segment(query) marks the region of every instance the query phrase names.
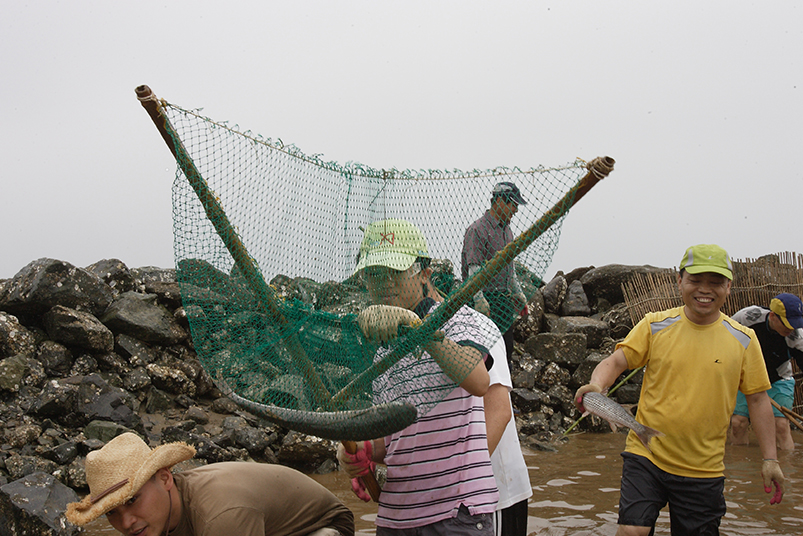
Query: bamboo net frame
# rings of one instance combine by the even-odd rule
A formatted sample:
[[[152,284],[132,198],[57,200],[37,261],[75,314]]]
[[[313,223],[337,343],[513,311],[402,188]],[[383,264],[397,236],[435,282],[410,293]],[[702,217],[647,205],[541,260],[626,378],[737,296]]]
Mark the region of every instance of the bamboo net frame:
[[[723,308],[724,313],[730,315],[749,305],[761,305],[766,307],[774,296],[785,291],[803,297],[803,254],[791,252],[782,252],[753,259],[733,259],[734,277],[730,295],[727,299]],[[636,274],[622,286],[626,307],[634,325],[648,312],[658,311],[683,305],[677,283],[678,270],[673,268],[659,273]],[[803,408],[803,383],[799,379],[796,383],[793,410],[800,413]],[[793,368],[796,374],[800,371],[793,360]]]

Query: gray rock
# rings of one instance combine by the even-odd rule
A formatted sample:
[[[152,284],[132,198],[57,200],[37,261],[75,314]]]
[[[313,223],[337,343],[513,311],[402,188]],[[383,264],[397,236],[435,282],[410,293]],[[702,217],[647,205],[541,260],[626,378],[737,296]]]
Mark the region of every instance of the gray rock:
[[[622,285],[632,278],[634,274],[646,274],[651,273],[655,274],[668,271],[667,269],[654,267],[649,265],[635,266],[615,264],[610,264],[598,268],[594,268],[585,273],[580,279],[587,295],[593,303],[603,298],[611,304],[622,303],[624,299]]]
[[[51,339],[66,345],[75,346],[94,352],[110,352],[114,346],[114,334],[92,314],[58,305],[49,310],[43,317],[43,325]]]
[[[590,382],[591,375],[595,367],[607,356],[597,352],[591,352],[579,366],[575,370],[572,375],[569,385],[572,388],[576,390],[581,386]]]
[[[16,480],[37,472],[52,473],[59,467],[56,463],[38,456],[34,456],[13,454],[5,460],[5,466],[12,480]]]
[[[38,388],[42,388],[47,381],[48,377],[47,373],[41,362],[34,358],[26,358],[25,361],[27,365],[27,371],[22,381],[23,386],[28,386]]]
[[[545,312],[557,314],[564,299],[568,288],[568,284],[562,275],[557,275],[541,289],[544,300]]]
[[[245,449],[252,455],[261,455],[267,447],[271,445],[271,439],[269,434],[262,430],[248,426],[235,431],[234,436],[235,444]]]
[[[536,388],[530,389],[525,389],[517,388],[512,390],[510,394],[511,400],[516,408],[520,409],[523,413],[529,413],[536,410],[543,404],[548,404],[549,400],[548,395],[542,391]]]
[[[123,384],[125,389],[133,392],[142,390],[150,387],[152,383],[151,378],[147,370],[143,367],[137,367],[123,377]]]
[[[291,465],[304,468],[309,471],[313,470],[319,466],[324,460],[332,458],[336,451],[335,442],[291,431],[284,438],[281,443],[277,456],[280,462]]]
[[[69,536],[80,533],[80,529],[70,524],[63,515],[68,503],[80,500],[74,491],[57,480],[54,476],[40,471],[4,485],[0,489],[0,517],[3,525],[0,530],[4,535],[53,536]]]
[[[586,337],[586,348],[598,348],[606,337],[608,337],[610,332],[608,323],[583,316],[565,316],[547,315],[546,323],[551,333],[559,334],[574,333],[583,333]]]
[[[247,427],[249,425],[245,418],[241,416],[232,416],[228,417],[225,417],[222,422],[221,425],[224,430],[231,430],[236,431],[243,428]]]
[[[38,347],[36,353],[36,359],[42,363],[42,364],[49,373],[55,375],[64,375],[70,370],[74,362],[74,357],[72,352],[64,345],[58,342],[50,340],[44,340]]]
[[[152,385],[147,394],[145,408],[146,412],[153,414],[160,414],[169,408],[172,403],[172,397],[167,393],[153,386]]]
[[[83,376],[98,372],[98,361],[89,354],[82,354],[77,358],[75,359],[68,375],[71,376]]]
[[[40,315],[57,305],[61,305],[99,315],[112,303],[113,296],[110,287],[94,274],[65,262],[53,259],[43,258],[30,263],[16,274],[4,288],[0,298],[0,309],[17,316],[28,315]]]
[[[193,421],[199,424],[207,424],[209,421],[209,416],[203,409],[198,406],[190,406],[185,413],[185,418]]]
[[[21,324],[15,316],[0,311],[0,358],[9,357],[16,355],[23,355],[29,357],[34,355],[36,347],[36,340],[34,335],[26,328]]]
[[[529,300],[527,308],[529,313],[515,322],[512,327],[512,331],[515,342],[523,343],[531,337],[541,332],[545,313],[545,302],[541,290],[537,290]]]
[[[115,352],[107,352],[109,353],[96,354],[95,358],[98,363],[98,366],[101,371],[112,372],[120,375],[124,375],[128,373],[132,370],[130,363],[124,358]]]
[[[552,402],[550,406],[560,411],[554,415],[559,415],[561,420],[563,415],[570,415],[577,411],[573,402],[573,392],[568,389],[564,384],[556,384],[549,387],[547,394]]]
[[[162,441],[167,442],[182,441],[196,448],[196,458],[204,459],[210,463],[239,459],[240,453],[236,453],[236,449],[230,449],[224,448],[217,444],[209,438],[187,431],[175,426],[171,426],[163,428],[162,435]],[[246,455],[248,451],[244,451]]]
[[[570,283],[568,287],[564,298],[560,306],[560,313],[564,316],[586,316],[591,314],[591,310],[588,299],[584,291],[582,284],[578,279]]]
[[[543,413],[533,412],[517,419],[517,427],[520,433],[525,436],[532,436],[549,430],[549,425],[548,418]]]
[[[530,354],[536,356],[548,362],[554,362],[563,366],[570,366],[574,367],[582,361],[586,354],[586,342],[587,338],[584,333],[541,333],[527,340],[524,345],[525,351]]]
[[[132,429],[136,429],[141,425],[141,421],[135,411],[133,396],[123,389],[111,385],[98,375],[94,374],[83,378],[79,386],[76,401],[76,413],[83,417],[87,422],[94,420],[104,420],[113,422]]]
[[[64,472],[65,474],[65,481],[68,486],[74,489],[85,490],[88,492],[88,486],[86,480],[86,476],[83,459],[77,458],[67,465]]]
[[[217,413],[222,414],[233,414],[239,411],[239,406],[235,402],[230,399],[226,397],[221,397],[213,401],[212,406],[212,410]]]
[[[115,296],[127,291],[134,290],[135,284],[134,278],[127,266],[121,261],[117,259],[104,259],[86,267],[86,270],[96,275],[108,285]]]
[[[130,365],[134,367],[140,367],[152,363],[156,360],[157,356],[156,352],[147,344],[131,336],[124,334],[119,334],[115,340],[115,351],[122,357],[127,358]]]
[[[41,456],[56,463],[61,466],[68,465],[78,456],[78,448],[75,441],[65,441],[63,443],[42,451]]]
[[[568,370],[563,368],[553,361],[545,367],[540,376],[536,378],[536,384],[541,384],[548,387],[558,385],[564,385],[568,383],[571,376]]]
[[[176,270],[172,268],[163,268],[151,266],[145,266],[147,267],[132,268],[130,271],[131,275],[134,279],[135,285],[143,292],[146,284],[153,282],[177,282]]]
[[[37,399],[30,409],[31,414],[40,418],[55,417],[60,418],[64,416],[72,414],[75,410],[75,405],[78,389],[76,385],[51,379],[46,385],[42,393]]]
[[[535,379],[536,375],[533,371],[520,370],[515,371],[517,372],[512,373],[511,378],[512,384],[514,388],[527,389],[532,389],[535,385]]]
[[[183,394],[193,398],[196,393],[196,387],[194,382],[181,370],[152,363],[146,366],[146,369],[154,386],[162,390],[175,394]]]
[[[25,424],[8,431],[6,434],[6,441],[12,448],[16,448],[18,449],[29,444],[35,443],[37,439],[42,433],[42,429],[40,426],[33,424]]]
[[[152,294],[145,295],[132,292],[126,292],[119,296],[106,310],[100,318],[102,322],[115,332],[126,334],[143,341],[156,344],[167,345],[176,344],[187,338],[187,334],[178,324],[168,310],[156,302],[156,295]]]
[[[145,292],[149,294],[155,294],[158,298],[159,302],[173,309],[180,307],[182,303],[179,283],[175,281],[145,281],[144,286]]]
[[[0,391],[4,391],[12,393],[18,393],[23,383],[23,381],[29,369],[28,362],[24,355],[19,355],[0,360]]]
[[[615,339],[621,339],[625,337],[634,326],[633,320],[628,311],[626,304],[622,303],[613,306],[601,316],[601,320],[608,324],[610,336]]]

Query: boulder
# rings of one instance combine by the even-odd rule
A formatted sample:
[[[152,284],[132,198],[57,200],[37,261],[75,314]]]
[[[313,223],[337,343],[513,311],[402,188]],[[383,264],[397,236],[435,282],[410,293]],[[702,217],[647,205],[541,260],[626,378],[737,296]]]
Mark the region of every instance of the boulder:
[[[98,315],[104,312],[112,302],[114,296],[109,286],[93,273],[66,262],[47,258],[42,258],[30,263],[14,276],[4,287],[0,297],[0,310],[19,316],[39,316],[59,304],[64,306]]]
[[[52,475],[42,472],[36,472],[4,485],[0,489],[0,523],[2,523],[1,533],[10,535],[49,536],[71,536],[80,533],[80,529],[69,523],[63,515],[68,503],[78,501],[79,497],[73,490],[60,482]]]

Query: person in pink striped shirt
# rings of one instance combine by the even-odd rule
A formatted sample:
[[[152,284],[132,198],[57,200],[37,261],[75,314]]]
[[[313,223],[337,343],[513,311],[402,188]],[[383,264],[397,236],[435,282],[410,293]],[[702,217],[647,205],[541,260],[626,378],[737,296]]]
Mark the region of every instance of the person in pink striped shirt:
[[[405,356],[372,384],[375,404],[405,400],[413,403],[419,412],[415,422],[403,430],[386,437],[360,443],[356,454],[348,454],[341,445],[338,449],[338,460],[352,478],[367,473],[375,462],[387,464],[387,478],[378,501],[377,536],[433,536],[442,534],[493,536],[493,515],[499,498],[488,448],[482,397],[490,385],[488,351],[493,342],[493,331],[481,328],[470,308],[464,306],[442,326],[443,338],[430,340],[419,352]],[[430,282],[432,270],[425,239],[419,229],[407,221],[394,219],[375,222],[366,229],[357,264],[374,304],[358,315],[358,322],[367,339],[382,344],[376,354],[375,362],[389,353],[401,325],[414,325],[441,304],[443,297]],[[355,493],[365,500],[370,499],[354,480]]]

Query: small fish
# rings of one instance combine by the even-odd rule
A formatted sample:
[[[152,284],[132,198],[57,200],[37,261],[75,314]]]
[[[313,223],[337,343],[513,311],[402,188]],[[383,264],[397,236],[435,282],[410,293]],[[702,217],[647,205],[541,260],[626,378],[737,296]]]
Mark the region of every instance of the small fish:
[[[599,393],[592,392],[588,392],[583,395],[583,406],[587,413],[599,416],[610,423],[614,426],[618,425],[626,427],[634,431],[647,450],[651,452],[649,445],[650,440],[654,437],[664,435],[662,432],[646,426],[636,421],[630,412],[614,401],[606,396]]]

